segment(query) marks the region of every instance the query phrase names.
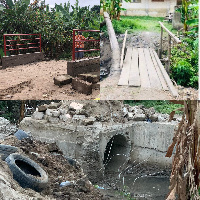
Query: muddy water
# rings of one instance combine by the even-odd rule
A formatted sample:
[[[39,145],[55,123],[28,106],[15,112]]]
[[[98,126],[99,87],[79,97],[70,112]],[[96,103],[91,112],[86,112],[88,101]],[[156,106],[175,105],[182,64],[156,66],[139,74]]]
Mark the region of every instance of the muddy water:
[[[112,157],[111,161],[105,167],[104,181],[97,185],[105,189],[100,189],[100,191],[112,200],[120,200],[124,199],[133,200],[162,200],[166,199],[166,197],[169,191],[169,172],[164,171],[159,169],[158,166],[153,166],[149,167],[145,162],[133,165],[129,171],[128,170],[129,174],[126,174],[123,169],[126,169],[127,166],[126,161],[128,159],[122,158],[123,156],[116,155]]]

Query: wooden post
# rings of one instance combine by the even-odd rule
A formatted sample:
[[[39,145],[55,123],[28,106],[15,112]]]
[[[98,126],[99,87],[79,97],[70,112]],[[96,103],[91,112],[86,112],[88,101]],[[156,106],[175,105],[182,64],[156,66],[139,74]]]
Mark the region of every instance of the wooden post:
[[[159,58],[162,59],[162,49],[163,35],[163,28],[161,26],[161,36],[160,47]]]
[[[170,68],[170,64],[171,52],[171,37],[168,33],[168,58],[167,69],[166,70],[169,75]]]

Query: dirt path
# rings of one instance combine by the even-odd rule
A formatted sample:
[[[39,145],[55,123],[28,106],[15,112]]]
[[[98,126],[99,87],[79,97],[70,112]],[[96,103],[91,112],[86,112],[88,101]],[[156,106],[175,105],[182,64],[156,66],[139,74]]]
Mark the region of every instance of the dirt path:
[[[109,100],[107,99],[116,100],[170,100],[174,99],[170,92],[161,90],[153,90],[134,87],[122,86],[117,86],[121,71],[114,75],[113,75],[111,66],[111,62],[105,62],[110,60],[110,46],[107,38],[103,38],[102,50],[103,54],[101,62],[102,63],[101,69],[105,69],[110,72],[109,76],[103,80],[100,84],[100,88],[101,93],[100,98],[103,100]],[[140,33],[129,34],[127,37],[126,45],[139,48],[146,48],[150,47],[156,50],[159,48],[160,37],[160,33],[150,32],[138,32]],[[176,86],[177,89],[180,96],[176,99],[186,99],[188,98],[193,99],[197,99],[198,95],[198,91],[192,88],[185,88],[180,86]],[[118,41],[121,49],[122,46],[124,35],[118,35]],[[166,45],[167,39],[164,37],[164,49]]]
[[[46,99],[50,100],[57,99],[67,100],[80,99],[95,99],[99,94],[99,90],[93,90],[93,94],[86,96],[88,95],[81,94],[76,91],[72,89],[71,84],[63,86],[64,87],[59,87],[54,84],[53,78],[60,74],[67,74],[67,61],[62,60],[60,61],[50,60],[52,61],[45,61],[24,65],[18,66],[11,68],[0,70],[0,99],[16,100],[16,99],[20,100],[25,99],[33,100],[40,99]]]

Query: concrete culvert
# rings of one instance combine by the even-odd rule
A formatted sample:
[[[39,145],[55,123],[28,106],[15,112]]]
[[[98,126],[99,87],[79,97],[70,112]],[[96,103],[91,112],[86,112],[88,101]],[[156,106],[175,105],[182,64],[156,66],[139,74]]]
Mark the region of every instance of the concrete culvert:
[[[119,168],[124,166],[122,165],[128,160],[130,153],[131,147],[126,137],[122,135],[114,135],[107,144],[106,149],[104,153],[104,159],[103,163],[105,167],[105,171],[118,171]]]
[[[5,161],[6,161],[9,167],[13,174],[13,178],[19,183],[21,187],[25,188],[29,188],[34,189],[34,190],[39,192],[43,190],[47,185],[48,181],[48,176],[44,170],[36,163],[32,160],[26,157],[16,153],[15,154],[11,154],[7,157]]]

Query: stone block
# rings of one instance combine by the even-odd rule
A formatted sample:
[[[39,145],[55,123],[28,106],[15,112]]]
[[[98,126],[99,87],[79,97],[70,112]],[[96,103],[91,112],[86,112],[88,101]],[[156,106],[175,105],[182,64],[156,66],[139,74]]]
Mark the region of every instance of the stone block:
[[[54,84],[60,86],[64,85],[69,84],[72,82],[72,77],[69,75],[68,75],[62,74],[64,75],[59,75],[56,77],[54,77]]]
[[[92,92],[92,84],[85,81],[81,80],[77,78],[73,78],[72,81],[72,88],[76,90],[81,93],[88,95],[90,95]]]
[[[43,112],[47,110],[48,106],[49,105],[43,104],[45,105],[40,105],[38,108],[38,112]]]
[[[146,117],[145,114],[136,114],[135,116],[134,114],[133,120],[136,121],[145,121]]]
[[[11,67],[20,65],[24,65],[29,63],[36,62],[44,60],[44,56],[43,52],[34,52],[36,53],[31,53],[23,54],[8,56],[4,56],[2,59],[2,68]]]
[[[92,58],[88,59],[89,58],[73,61],[68,61],[67,64],[67,74],[72,76],[75,77],[80,74],[88,73],[93,72],[99,72],[100,70],[100,57],[94,57],[96,58]]]
[[[100,75],[92,73],[88,73],[86,74],[79,74],[78,77],[82,80],[92,83],[98,83],[100,79]]]
[[[44,113],[42,112],[35,111],[32,116],[33,119],[40,120],[44,118]]]

